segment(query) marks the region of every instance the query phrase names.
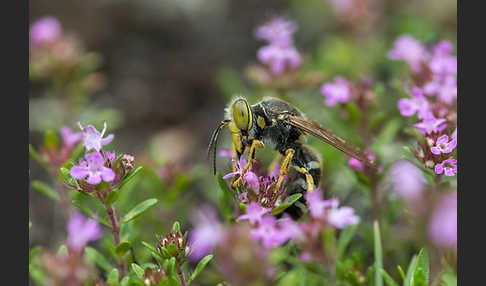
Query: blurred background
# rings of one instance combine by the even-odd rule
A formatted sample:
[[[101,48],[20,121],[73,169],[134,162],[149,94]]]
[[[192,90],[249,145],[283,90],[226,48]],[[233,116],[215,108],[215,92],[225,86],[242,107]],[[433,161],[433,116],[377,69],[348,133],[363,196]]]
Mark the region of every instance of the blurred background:
[[[338,74],[353,79],[371,77],[374,82],[384,82],[382,99],[385,114],[398,115],[396,102],[400,94],[389,87],[404,79],[405,66],[390,61],[384,56],[398,36],[407,33],[426,43],[448,40],[456,44],[456,0],[401,1],[367,0],[364,8],[349,14],[331,0],[241,1],[219,0],[85,0],[81,1],[33,0],[29,2],[29,23],[42,17],[53,16],[62,24],[62,31],[78,40],[83,64],[76,85],[53,82],[31,65],[31,83],[29,93],[29,142],[35,147],[42,145],[45,129],[57,132],[65,125],[77,130],[76,122],[95,125],[101,131],[103,119],[108,123],[108,132],[116,135],[108,149],[135,155],[137,165],[144,165],[144,173],[132,183],[132,187],[120,200],[120,209],[150,196],[164,198],[158,207],[152,209],[140,223],[145,231],[139,234],[144,241],[154,241],[154,233],[165,232],[176,218],[186,230],[191,226],[190,213],[193,206],[218,202],[217,186],[206,158],[206,149],[211,133],[223,117],[224,107],[234,93],[247,95],[252,104],[265,95],[274,95],[275,91],[259,84],[251,67],[258,63],[255,53],[264,44],[254,38],[254,29],[275,16],[283,16],[296,22],[295,45],[305,58],[304,69],[315,73],[317,81],[306,88],[286,90],[281,97],[293,103],[318,121],[328,123],[331,130],[339,131],[344,121],[328,114],[318,87]],[[29,217],[32,222],[29,243],[55,249],[64,238],[66,218],[55,202],[31,189],[29,193]],[[351,176],[349,170],[343,170],[347,158],[325,146],[319,150],[329,153],[330,174],[326,184],[350,203],[356,179],[342,180]],[[381,155],[385,163],[398,159],[393,153],[402,148],[405,137],[398,133],[396,143],[388,144]],[[31,159],[30,166],[30,180],[53,181],[48,172]],[[228,173],[230,161],[220,157],[217,165],[221,173]],[[218,148],[230,148],[228,133],[224,134]],[[358,143],[352,130],[337,133]],[[316,104],[322,108],[308,109]]]

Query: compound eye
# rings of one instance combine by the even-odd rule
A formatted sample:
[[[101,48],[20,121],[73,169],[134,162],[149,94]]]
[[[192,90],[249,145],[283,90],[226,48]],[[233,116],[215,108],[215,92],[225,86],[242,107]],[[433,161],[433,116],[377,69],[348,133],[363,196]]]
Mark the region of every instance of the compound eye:
[[[246,100],[242,99],[237,99],[233,104],[232,109],[232,113],[234,122],[238,129],[246,131],[250,129],[252,124],[252,117],[251,113],[250,108]]]

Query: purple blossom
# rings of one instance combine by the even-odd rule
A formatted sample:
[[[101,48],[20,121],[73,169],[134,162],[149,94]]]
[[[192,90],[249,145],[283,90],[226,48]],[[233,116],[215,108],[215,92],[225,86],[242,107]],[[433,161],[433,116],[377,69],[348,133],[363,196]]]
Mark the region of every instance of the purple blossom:
[[[349,101],[351,97],[351,88],[349,82],[342,77],[339,76],[334,78],[334,82],[324,83],[321,87],[321,92],[325,98],[325,104],[329,106],[333,106],[338,103],[345,103]]]
[[[247,206],[246,210],[246,214],[242,215],[237,218],[237,220],[243,220],[248,219],[251,225],[261,222],[261,220],[264,214],[265,214],[272,210],[267,208],[262,208],[258,203],[254,202],[252,202]]]
[[[431,81],[427,82],[424,86],[424,93],[428,95],[437,95],[438,99],[442,102],[448,104],[453,104],[457,96],[457,80],[455,76],[446,76],[434,75]]]
[[[285,19],[280,17],[276,17],[256,29],[254,34],[257,39],[268,41],[267,42],[272,45],[283,46],[287,47],[292,45],[292,35],[297,29],[295,22],[291,21]]]
[[[442,118],[429,117],[425,119],[421,122],[413,125],[423,134],[430,134],[434,132],[440,132],[446,128],[446,119]]]
[[[70,216],[67,227],[68,236],[67,241],[69,248],[78,251],[84,248],[89,241],[95,240],[101,237],[101,230],[99,225],[97,221],[93,219],[87,219],[77,211]]]
[[[30,38],[31,44],[36,45],[41,45],[50,43],[58,39],[62,31],[60,22],[55,18],[51,16],[47,16],[37,20],[31,25],[30,30]]]
[[[77,123],[82,131],[84,144],[86,151],[93,149],[99,152],[102,148],[102,146],[109,144],[114,138],[114,134],[110,134],[105,138],[103,138],[104,134],[106,130],[107,126],[106,122],[104,122],[104,127],[101,133],[92,125],[89,125],[83,128],[80,122]]]
[[[299,227],[297,223],[287,214],[284,214],[282,218],[278,220],[278,224],[280,232],[280,235],[283,242],[282,243],[294,238],[302,238],[302,232]]]
[[[116,154],[111,152],[105,151],[104,154],[105,158],[107,159],[110,164],[113,164],[116,159]]]
[[[388,58],[395,60],[402,60],[407,62],[413,72],[419,72],[421,69],[421,64],[428,56],[427,52],[423,44],[419,41],[409,35],[402,35],[395,40],[393,47],[388,53]]]
[[[457,141],[457,126],[451,136],[452,139]]]
[[[346,206],[344,206],[339,208],[335,207],[334,207],[329,211],[327,219],[330,224],[339,229],[341,229],[349,225],[355,224],[359,223],[360,219],[359,217],[354,214],[354,209],[350,207]]]
[[[449,137],[446,135],[442,135],[442,136],[438,138],[434,146],[432,146],[430,150],[434,154],[439,155],[442,153],[446,154],[452,152],[455,148],[457,144],[456,140],[454,139],[450,140],[449,142]]]
[[[325,217],[325,210],[329,205],[329,201],[326,201],[322,199],[322,193],[323,193],[321,189],[317,189],[313,191],[305,194],[305,195],[310,213],[313,218],[317,219],[321,219]],[[336,202],[333,203],[337,203],[337,200]]]
[[[191,245],[191,249],[190,258],[196,261],[208,254],[216,245],[222,241],[224,235],[224,231],[223,227],[217,218],[216,214],[211,208],[207,207],[203,207],[198,211],[198,215],[196,217],[196,225],[194,229],[190,231],[189,236],[189,240]]]
[[[364,163],[357,159],[353,157],[350,157],[348,161],[348,163],[349,167],[355,170],[360,171],[364,171],[365,167]],[[366,153],[369,160],[374,161],[376,160],[376,155],[370,150],[366,150],[365,153]]]
[[[250,234],[253,240],[261,241],[264,247],[268,249],[279,245],[283,243],[283,238],[281,234],[277,228],[277,222],[274,216],[267,215],[263,217],[257,227],[252,229]]]
[[[430,116],[431,113],[429,104],[421,90],[417,87],[413,87],[411,92],[412,98],[401,98],[398,102],[398,107],[401,114],[403,116],[409,117],[417,113],[417,117],[420,119],[424,119]]]
[[[263,63],[269,65],[271,70],[272,74],[277,75],[281,74],[288,68],[294,69],[300,66],[302,60],[300,55],[298,51],[292,46],[280,46],[275,44],[271,44],[260,48],[257,53],[257,58]]]
[[[441,198],[430,219],[428,229],[429,236],[433,243],[439,246],[449,248],[457,248],[457,192],[445,195]]]
[[[251,171],[251,165],[250,167],[247,171],[243,176],[243,181],[247,182],[252,189],[254,190],[258,190],[259,188],[259,181],[258,177],[255,173]],[[243,156],[241,156],[238,163],[236,165],[236,171],[229,173],[221,178],[225,179],[239,175],[241,176],[243,169],[247,162]]]
[[[72,148],[77,142],[81,140],[83,136],[81,132],[79,132],[73,133],[70,127],[64,126],[61,129],[61,135],[64,145],[68,147],[68,148]]]
[[[70,172],[71,176],[75,179],[83,179],[87,177],[87,183],[94,185],[100,184],[102,180],[108,182],[114,181],[115,175],[113,170],[109,168],[104,166],[105,160],[101,154],[97,152],[93,152],[85,155],[85,160],[80,160],[78,165],[71,168]]]
[[[422,172],[418,167],[411,163],[405,160],[400,160],[393,163],[389,170],[389,178],[392,186],[393,194],[399,196],[408,200],[414,200],[418,199],[421,195],[423,191],[426,184],[425,178]]]
[[[233,156],[233,152],[231,150],[227,149],[221,149],[218,153],[219,156],[224,157],[228,157],[232,158]]]
[[[433,55],[429,63],[429,67],[431,71],[435,74],[444,75],[452,75],[457,73],[457,57],[451,55],[453,48],[452,43],[445,41],[441,41],[434,47],[433,51]]]
[[[454,176],[457,172],[457,164],[456,166],[457,160],[453,159],[447,159],[442,162],[443,163],[437,164],[435,166],[435,172],[436,174],[440,174],[444,173],[447,176]]]

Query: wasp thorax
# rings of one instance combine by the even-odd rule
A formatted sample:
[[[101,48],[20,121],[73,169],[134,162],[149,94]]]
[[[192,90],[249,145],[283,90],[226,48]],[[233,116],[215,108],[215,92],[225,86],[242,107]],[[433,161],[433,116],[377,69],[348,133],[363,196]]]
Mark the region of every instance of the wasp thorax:
[[[247,131],[251,128],[252,122],[252,116],[249,104],[248,103],[245,99],[241,98],[238,99],[233,102],[231,109],[233,121],[238,129]]]

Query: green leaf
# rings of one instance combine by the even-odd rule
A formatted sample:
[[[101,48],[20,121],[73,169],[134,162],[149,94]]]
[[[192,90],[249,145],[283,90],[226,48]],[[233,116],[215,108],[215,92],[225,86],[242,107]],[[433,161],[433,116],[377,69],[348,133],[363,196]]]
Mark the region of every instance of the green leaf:
[[[41,181],[35,180],[31,182],[33,188],[37,190],[41,193],[47,197],[56,201],[60,201],[60,199],[58,193],[49,186]]]
[[[95,263],[106,272],[110,272],[113,268],[103,255],[101,254],[95,249],[91,247],[86,247],[85,250],[85,259],[90,263]]]
[[[115,268],[114,267],[108,275],[107,280],[107,284],[110,286],[118,286],[119,282],[119,273],[117,269]]]
[[[399,264],[397,267],[397,268],[401,278],[402,278],[402,281],[405,281],[405,274],[403,270]]]
[[[118,199],[120,194],[120,190],[118,189],[113,189],[107,196],[104,201],[104,203],[106,206],[110,206]]]
[[[211,253],[200,260],[196,267],[194,271],[191,275],[187,282],[190,283],[200,274],[211,260],[213,257],[213,255]]]
[[[429,259],[427,251],[425,249],[421,249],[419,252],[417,260],[417,269],[422,269],[426,285],[427,284],[429,284],[429,274],[430,272]]]
[[[40,165],[41,165],[43,168],[48,169],[48,165],[47,162],[44,161],[40,155],[33,147],[30,143],[29,146],[29,153],[32,158]]]
[[[337,244],[337,259],[339,260],[340,256],[341,258],[347,246],[355,234],[358,227],[358,223],[353,225],[348,226],[343,230],[342,230],[339,236]]]
[[[122,223],[126,223],[134,219],[142,214],[158,202],[158,200],[154,198],[153,198],[146,200],[132,208],[122,219]]]
[[[71,174],[70,173],[69,169],[65,168],[66,167],[61,167],[60,170],[60,172],[63,178],[67,184],[71,185],[78,186],[78,184],[76,180],[72,178]]]
[[[158,255],[158,253],[155,247],[154,247],[150,244],[144,241],[141,241],[141,244],[145,247],[152,252],[157,253]]]
[[[284,202],[278,206],[273,209],[273,210],[268,213],[272,215],[277,215],[281,213],[286,209],[296,202],[303,195],[300,193],[296,193],[286,198]]]
[[[85,202],[83,202],[83,198],[85,198],[91,200],[95,203],[101,204],[95,199],[89,195],[79,191],[75,191],[78,197],[74,197],[72,201],[72,204],[83,212],[87,216],[96,220],[102,224],[107,225],[105,226],[111,227],[111,225],[108,221],[108,220],[98,215],[88,207],[85,204]]]
[[[384,269],[380,269],[380,271],[385,281],[387,286],[398,286],[400,285],[393,280],[393,279]]]
[[[230,221],[232,218],[232,204],[235,200],[235,197],[233,192],[231,192],[226,183],[222,178],[221,174],[217,171],[216,176],[217,182],[221,190],[219,197],[219,208],[223,218],[227,221]]]
[[[383,268],[382,244],[381,242],[380,231],[380,230],[378,222],[379,221],[374,221],[373,225],[374,231],[374,247],[375,265],[375,269],[378,270]],[[375,271],[375,281],[374,285],[377,286],[383,286],[383,281],[382,272],[380,271]]]
[[[426,281],[425,273],[423,269],[419,267],[417,267],[417,268],[412,279],[410,284],[414,286],[428,286],[428,284]]]
[[[142,280],[143,279],[144,271],[140,266],[134,263],[132,263],[131,266],[132,269],[135,274],[138,278]]]
[[[120,244],[115,248],[115,252],[119,258],[123,257],[130,249],[131,247],[131,243],[128,241],[122,241],[124,242],[120,242]]]
[[[417,256],[414,256],[411,261],[407,270],[407,272],[404,281],[403,286],[412,286],[411,283],[411,281],[416,270],[417,266]]]
[[[126,276],[121,280],[120,285],[121,286],[129,286],[130,280],[131,279],[127,276]]]
[[[59,256],[66,256],[68,252],[67,248],[65,244],[62,244],[59,248],[57,254]]]
[[[175,257],[177,255],[178,251],[178,249],[176,245],[172,243],[168,244],[166,248],[170,255]]]
[[[121,190],[123,186],[127,183],[132,179],[141,171],[143,167],[141,165],[133,170],[121,181],[117,187],[117,188]]]

